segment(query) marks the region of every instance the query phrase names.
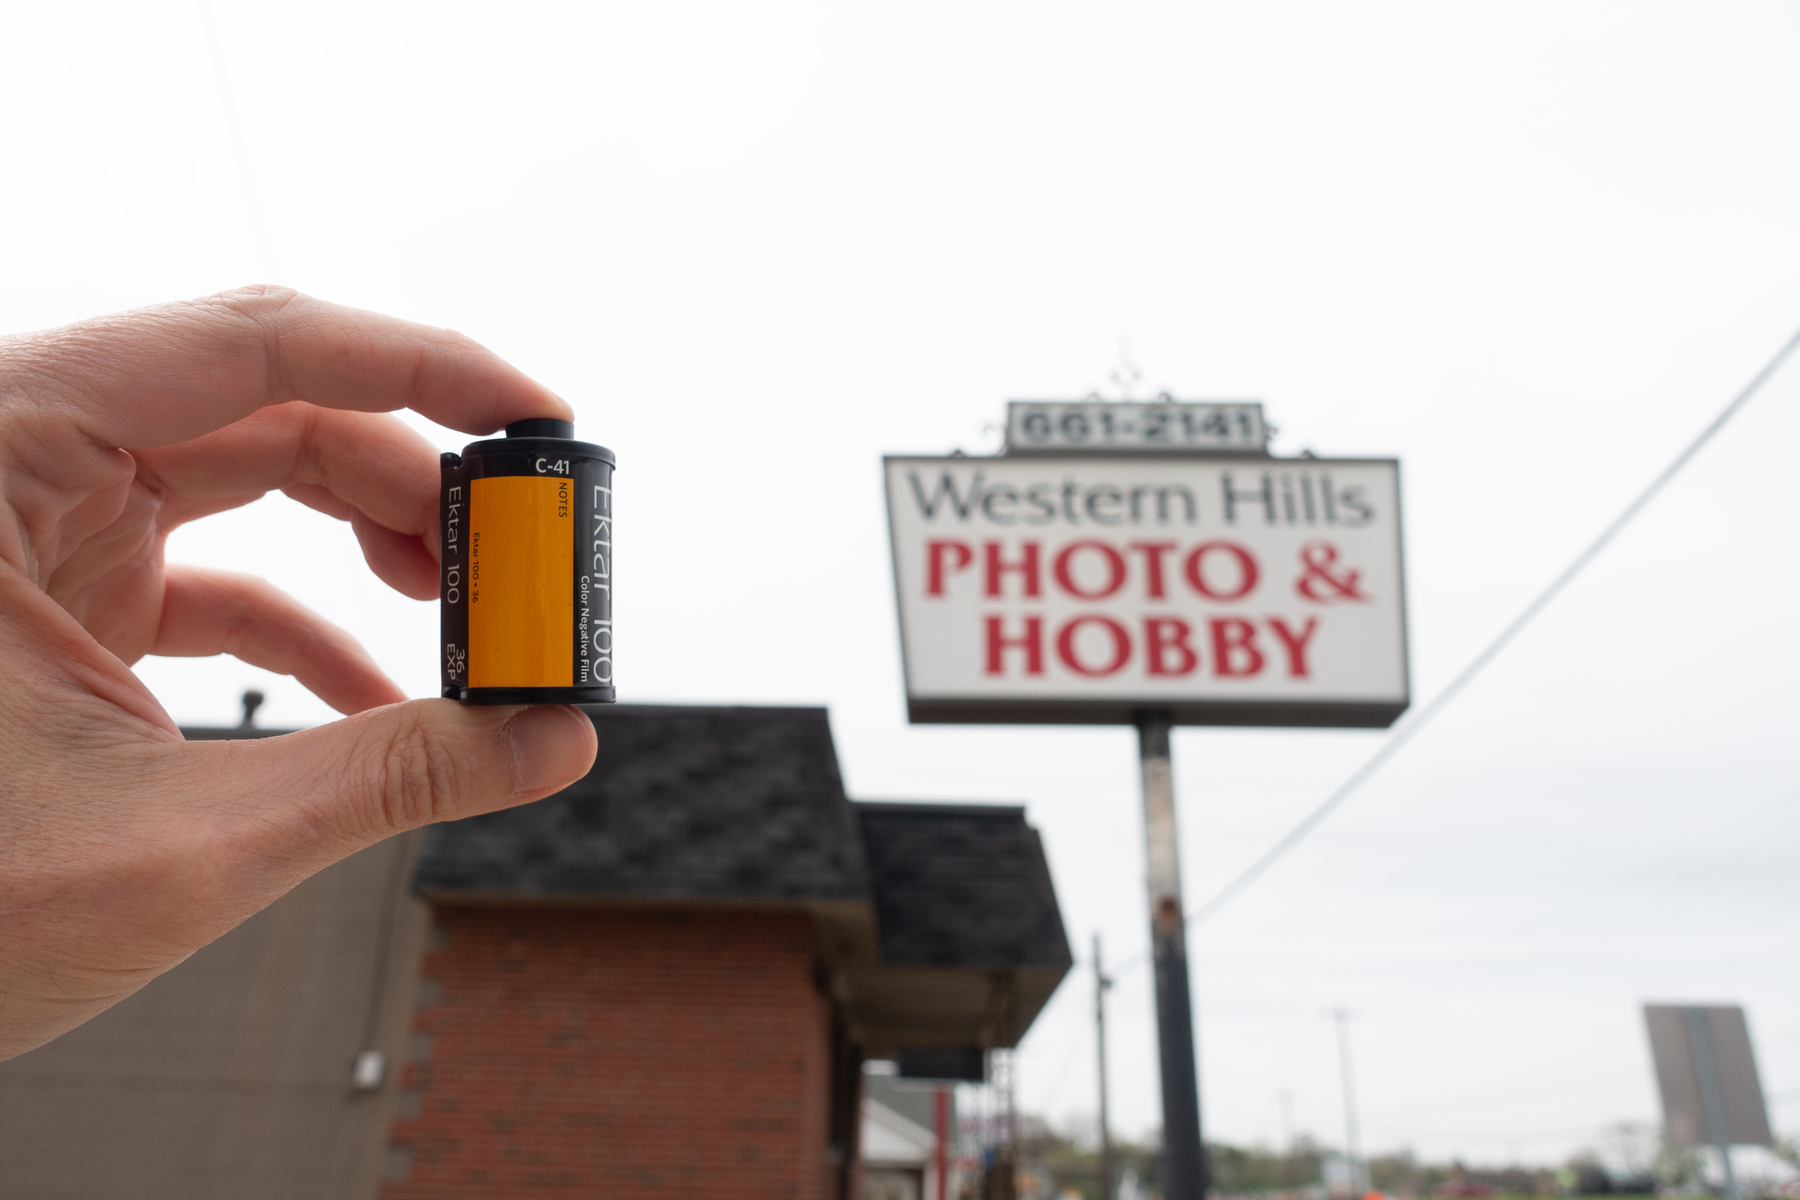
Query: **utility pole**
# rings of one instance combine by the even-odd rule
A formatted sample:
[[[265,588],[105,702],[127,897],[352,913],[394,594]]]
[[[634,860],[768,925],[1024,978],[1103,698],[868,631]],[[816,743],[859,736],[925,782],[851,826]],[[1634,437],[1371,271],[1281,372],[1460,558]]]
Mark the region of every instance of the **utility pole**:
[[[1279,1094],[1282,1118],[1283,1142],[1283,1153],[1280,1180],[1284,1187],[1292,1186],[1294,1182],[1294,1158],[1295,1142],[1293,1104],[1293,1091],[1284,1088]]]
[[[1095,1011],[1098,1079],[1100,1200],[1113,1200],[1113,1173],[1109,1118],[1105,1023],[1105,994],[1113,982],[1104,974],[1100,935],[1096,932],[1093,938],[1093,956],[1095,979]]]
[[[1346,1125],[1346,1154],[1352,1192],[1362,1193],[1368,1191],[1368,1182],[1362,1175],[1359,1134],[1348,1026],[1349,1015],[1346,1009],[1338,1008],[1334,1010],[1339,1045]]]
[[[949,1200],[948,1189],[949,1113],[950,1086],[940,1083],[933,1090],[933,1170],[935,1186],[932,1196],[937,1200]]]
[[[1721,1161],[1725,1184],[1726,1200],[1739,1200],[1740,1193],[1732,1162],[1730,1136],[1723,1092],[1707,1010],[1700,1007],[1686,1007],[1681,1013],[1688,1037],[1702,1100],[1702,1107],[1707,1128]]]
[[[1174,801],[1170,738],[1173,715],[1166,710],[1148,710],[1137,713],[1144,805],[1148,899],[1151,923],[1163,1115],[1164,1191],[1167,1200],[1205,1200],[1209,1182],[1202,1140]]]

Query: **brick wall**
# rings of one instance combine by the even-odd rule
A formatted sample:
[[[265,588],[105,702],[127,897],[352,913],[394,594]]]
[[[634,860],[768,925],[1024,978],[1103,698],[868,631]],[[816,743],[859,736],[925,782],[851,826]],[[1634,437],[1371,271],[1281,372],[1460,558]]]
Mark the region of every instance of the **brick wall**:
[[[439,908],[424,978],[382,1200],[443,1200],[557,1197],[831,1200],[834,1175],[827,1148],[831,1074],[829,1001],[816,989],[812,919],[802,914],[708,911]]]

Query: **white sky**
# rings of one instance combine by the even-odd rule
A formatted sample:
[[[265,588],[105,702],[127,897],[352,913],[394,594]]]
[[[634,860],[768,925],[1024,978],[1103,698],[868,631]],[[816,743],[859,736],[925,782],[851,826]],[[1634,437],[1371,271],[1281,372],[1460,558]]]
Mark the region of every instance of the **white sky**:
[[[16,331],[272,277],[324,297],[456,328],[481,339],[573,401],[583,434],[619,453],[620,696],[633,701],[829,704],[851,793],[861,798],[1023,800],[1044,835],[1076,951],[1099,929],[1117,958],[1146,942],[1133,737],[1122,729],[909,728],[904,721],[878,462],[881,452],[988,451],[1008,396],[1077,396],[1105,384],[1126,337],[1148,393],[1264,398],[1283,453],[1394,454],[1403,459],[1415,696],[1428,699],[1706,422],[1800,323],[1800,11],[1780,4],[1232,5],[243,4],[215,2],[216,59],[197,3],[13,6],[0,45],[0,330]],[[1329,1007],[1352,1008],[1366,1146],[1498,1162],[1601,1144],[1605,1122],[1658,1117],[1638,1004],[1647,999],[1745,1002],[1779,1129],[1800,1131],[1800,745],[1796,738],[1800,366],[1776,382],[1543,620],[1347,809],[1193,938],[1208,1136],[1279,1142],[1284,1089],[1302,1129],[1337,1142],[1343,1123]],[[1182,730],[1175,747],[1189,903],[1228,880],[1380,744],[1379,733]],[[435,607],[394,598],[360,568],[348,530],[276,497],[177,534],[170,556],[262,573],[345,625],[416,695],[434,691]],[[1094,1107],[1088,976],[1074,973],[1039,1021],[1021,1056],[1021,1106],[1060,1119]],[[265,687],[270,725],[318,722],[329,713],[292,683],[224,661],[147,661],[141,671],[181,721],[233,722],[242,687]],[[1114,1114],[1127,1133],[1159,1123],[1147,970],[1113,993]]]

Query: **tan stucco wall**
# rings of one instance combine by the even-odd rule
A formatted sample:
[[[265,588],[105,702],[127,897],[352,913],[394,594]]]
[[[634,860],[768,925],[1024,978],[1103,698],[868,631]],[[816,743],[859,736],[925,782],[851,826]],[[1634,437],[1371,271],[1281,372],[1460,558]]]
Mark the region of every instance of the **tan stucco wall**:
[[[132,997],[58,1040],[0,1065],[0,1195],[10,1200],[96,1200],[124,1196],[139,1200],[280,1200],[324,1197],[372,1200],[380,1186],[387,1136],[428,923],[427,910],[407,890],[416,834],[385,842],[326,870]],[[351,1066],[359,1050],[384,1050],[389,1067],[379,1092],[358,1092],[351,1086]]]

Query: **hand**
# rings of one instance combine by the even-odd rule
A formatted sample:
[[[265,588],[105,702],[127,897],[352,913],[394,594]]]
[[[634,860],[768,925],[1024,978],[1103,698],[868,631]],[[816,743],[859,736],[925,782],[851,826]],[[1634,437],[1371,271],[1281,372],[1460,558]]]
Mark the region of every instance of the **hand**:
[[[176,526],[279,490],[353,527],[372,570],[403,594],[422,600],[437,596],[438,457],[422,438],[385,412],[408,406],[446,425],[479,435],[524,417],[571,417],[565,403],[466,338],[261,287],[0,341],[0,1060],[42,1044],[122,999],[327,865],[401,830],[535,800],[581,777],[596,753],[592,725],[572,707],[469,708],[441,699],[408,701],[348,635],[255,578],[163,564],[163,541]],[[348,718],[282,737],[190,744],[128,666],[143,655],[230,655],[297,679]]]

